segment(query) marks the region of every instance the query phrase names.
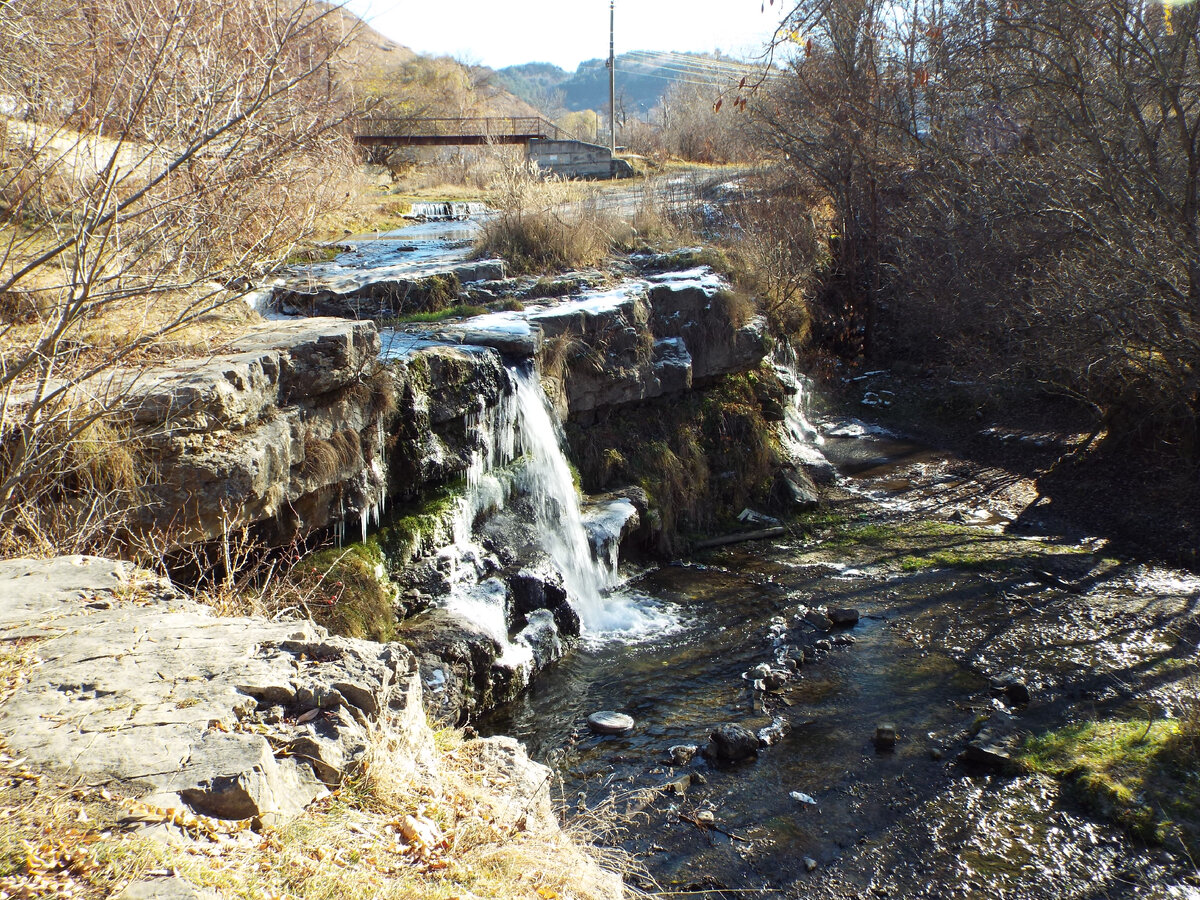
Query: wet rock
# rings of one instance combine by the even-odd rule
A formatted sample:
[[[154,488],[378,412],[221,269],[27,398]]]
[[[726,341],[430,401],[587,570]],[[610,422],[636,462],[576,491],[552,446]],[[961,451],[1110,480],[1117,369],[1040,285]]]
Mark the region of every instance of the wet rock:
[[[708,759],[718,762],[736,762],[757,757],[760,744],[758,736],[747,728],[736,724],[724,724],[715,729],[710,735],[709,742],[704,752]]]
[[[839,627],[851,627],[855,625],[859,622],[860,616],[859,610],[854,608],[842,608],[830,607],[827,611],[827,616],[834,626]]]
[[[590,715],[587,720],[589,728],[596,734],[609,735],[615,735],[629,733],[634,727],[635,723],[633,718],[625,714],[612,711],[600,711]]]
[[[1014,680],[1007,683],[1004,688],[1005,697],[1012,703],[1018,705],[1024,705],[1030,703],[1030,693],[1028,687],[1023,681],[1018,680]]]
[[[782,717],[775,717],[770,725],[766,726],[758,731],[757,736],[761,746],[770,746],[776,744],[787,734],[790,729],[790,723]]]
[[[763,679],[763,683],[766,689],[772,691],[777,691],[784,687],[788,683],[789,678],[787,673],[779,670],[772,670]]]
[[[681,796],[685,794],[692,783],[692,776],[688,774],[667,783],[663,788],[664,792]]]
[[[856,640],[852,635],[846,634],[839,634],[832,638],[832,644],[836,646],[848,646],[856,644]]]
[[[820,639],[815,642],[813,646],[815,650],[827,652],[832,649],[832,642],[826,639]]]
[[[426,688],[424,695],[425,705],[431,719],[441,724],[458,724],[469,715],[507,699],[526,685],[512,681],[512,672],[502,671],[495,665],[502,655],[502,648],[494,636],[462,615],[443,608],[434,608],[405,621],[400,629],[399,638],[417,654]]]
[[[799,512],[812,510],[820,505],[819,493],[811,477],[802,469],[789,467],[780,470],[776,473],[771,492],[772,505],[787,512]]]
[[[761,663],[749,670],[744,676],[749,680],[765,680],[772,671],[770,666],[765,663]]]
[[[970,742],[958,756],[959,762],[982,767],[994,771],[1003,771],[1011,765],[1011,755],[1009,739],[990,729],[984,729]]]
[[[818,864],[816,860],[810,857],[804,857],[803,862],[806,872],[814,872],[818,866]]]
[[[713,812],[709,810],[701,810],[696,815],[697,821],[706,825],[713,825],[715,822],[715,816]]]
[[[827,615],[819,610],[809,610],[803,617],[805,622],[823,632],[827,631],[831,628],[832,624]]]
[[[519,632],[514,642],[524,643],[530,647],[533,653],[535,666],[540,669],[563,656],[564,644],[560,637],[554,614],[550,610],[540,609],[529,613],[527,626]]]
[[[689,764],[702,749],[696,745],[674,745],[668,749],[673,766],[683,766]]]
[[[897,732],[895,726],[889,723],[884,723],[877,726],[873,740],[875,746],[878,751],[890,751],[894,749],[897,741]]]
[[[506,574],[506,580],[512,595],[514,611],[532,623],[532,614],[538,610],[547,610],[552,613],[558,634],[564,638],[573,638],[579,636],[581,623],[577,611],[571,606],[560,573],[539,566],[534,568],[521,568],[517,572]]]

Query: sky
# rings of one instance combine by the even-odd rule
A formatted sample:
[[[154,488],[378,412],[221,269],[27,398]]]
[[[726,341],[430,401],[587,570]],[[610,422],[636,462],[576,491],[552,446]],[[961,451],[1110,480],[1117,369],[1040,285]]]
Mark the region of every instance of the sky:
[[[347,7],[389,38],[422,53],[453,56],[465,62],[497,68],[528,62],[551,62],[572,72],[582,60],[607,57],[609,38],[609,0],[348,0]],[[774,31],[786,0],[643,0],[616,0],[616,53],[634,50],[715,51],[738,57],[756,54]]]

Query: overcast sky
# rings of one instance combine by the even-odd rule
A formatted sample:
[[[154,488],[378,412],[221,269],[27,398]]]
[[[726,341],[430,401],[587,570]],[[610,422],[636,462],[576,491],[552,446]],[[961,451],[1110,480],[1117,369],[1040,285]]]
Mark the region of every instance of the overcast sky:
[[[546,61],[573,71],[582,60],[607,56],[609,36],[609,0],[348,0],[347,8],[368,20],[375,29],[399,43],[423,53],[454,56],[468,62],[499,68],[518,63]],[[633,50],[720,51],[732,55],[754,55],[775,29],[783,0],[691,0],[616,0],[616,53]]]

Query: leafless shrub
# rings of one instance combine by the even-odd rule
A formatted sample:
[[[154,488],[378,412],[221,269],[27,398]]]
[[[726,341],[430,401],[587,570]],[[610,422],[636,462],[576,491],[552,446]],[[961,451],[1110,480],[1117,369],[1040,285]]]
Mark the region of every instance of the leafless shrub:
[[[479,255],[503,257],[516,273],[542,273],[596,265],[610,253],[615,243],[627,236],[629,226],[617,216],[601,208],[592,192],[585,187],[552,179],[540,180],[535,172],[524,166],[516,166],[506,171],[497,200],[498,214],[484,223],[476,248]]]
[[[327,175],[345,144],[339,124],[351,107],[332,77],[330,63],[345,44],[344,21],[331,7],[308,0],[283,5],[260,0],[179,0],[174,3],[48,0],[0,5],[0,92],[16,112],[4,119],[0,195],[0,297],[17,298],[0,329],[0,524],[7,529],[33,507],[62,500],[62,476],[96,429],[121,404],[122,389],[134,381],[132,366],[164,342],[240,306],[237,288],[246,272],[282,257],[333,200],[337,185]],[[115,532],[127,506],[110,490],[108,508],[91,510]],[[98,496],[81,487],[70,503],[91,504]]]
[[[1194,4],[1165,6],[1125,0],[1073,0],[1052,4],[881,2],[874,0],[801,0],[781,32],[780,50],[791,58],[788,83],[756,102],[764,137],[832,206],[830,261],[818,301],[831,319],[827,339],[843,356],[894,355],[950,365],[1000,383],[1033,385],[1082,400],[1102,413],[1109,443],[1166,451],[1194,463],[1200,454],[1198,435],[1200,350],[1200,172],[1194,164],[1200,125],[1200,12]]]

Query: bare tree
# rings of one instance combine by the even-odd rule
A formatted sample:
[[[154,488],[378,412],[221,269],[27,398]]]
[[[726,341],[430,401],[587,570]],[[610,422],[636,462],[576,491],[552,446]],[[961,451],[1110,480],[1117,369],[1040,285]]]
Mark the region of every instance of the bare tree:
[[[1200,71],[1196,6],[1166,7],[1137,0],[1069,0],[1053,4],[856,0],[806,0],[795,5],[778,42],[792,57],[789,85],[758,105],[766,139],[795,167],[822,187],[838,217],[825,308],[841,312],[846,339],[838,350],[908,355],[1075,396],[1101,412],[1110,440],[1138,440],[1196,458],[1200,348],[1200,223]]]
[[[334,79],[331,62],[349,41],[339,9],[311,0],[282,4],[264,0],[15,0],[0,7],[0,217],[0,527],[35,530],[44,501],[75,514],[67,533],[112,531],[108,517],[130,501],[96,497],[96,471],[127,466],[96,461],[115,445],[120,460],[129,459],[118,410],[130,382],[129,366],[240,299],[247,273],[282,256],[332,197],[327,168],[346,139],[339,124],[351,107]],[[106,478],[109,495],[134,488],[136,477]]]

